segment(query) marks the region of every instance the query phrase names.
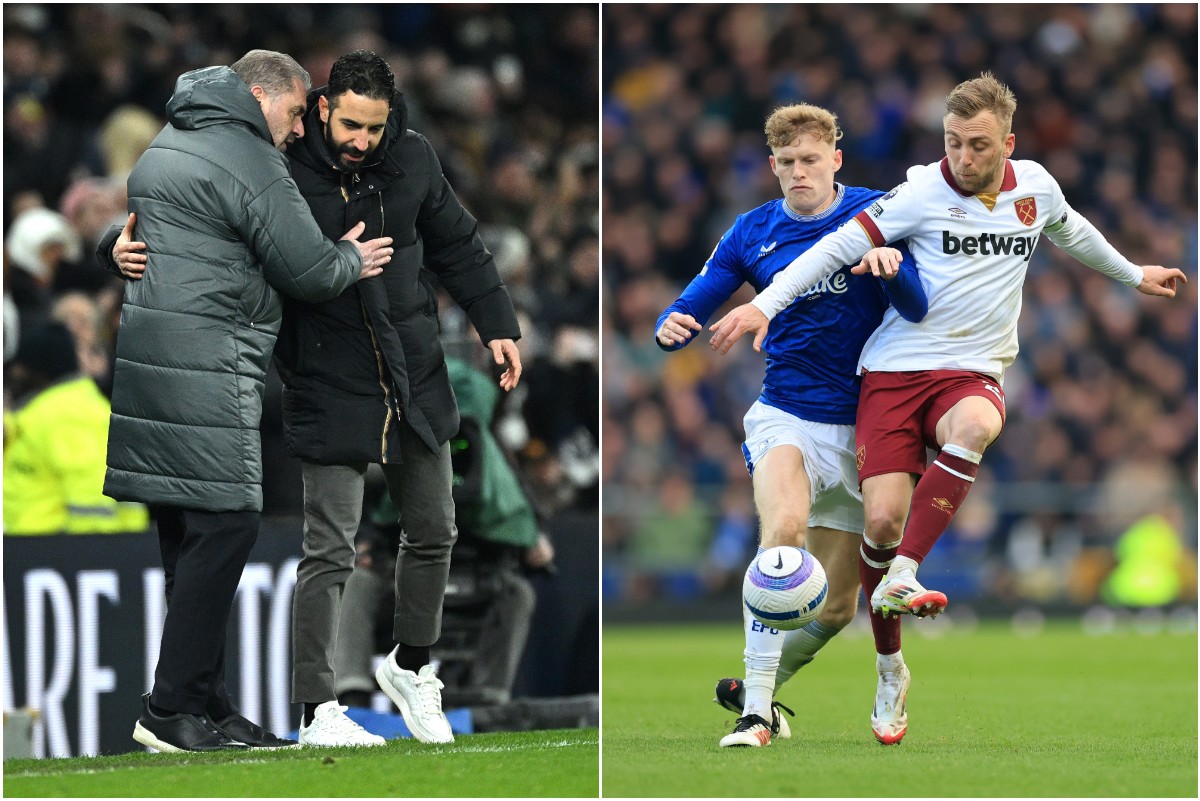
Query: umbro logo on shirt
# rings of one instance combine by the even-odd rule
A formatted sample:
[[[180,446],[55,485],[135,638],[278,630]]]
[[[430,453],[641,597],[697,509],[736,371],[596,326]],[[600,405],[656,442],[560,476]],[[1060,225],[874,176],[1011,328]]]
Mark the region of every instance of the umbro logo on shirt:
[[[960,208],[952,207],[948,209],[952,219],[966,219],[967,213]]]
[[[760,255],[765,255],[772,252],[776,248],[777,241],[774,241],[768,245],[763,245],[760,249]]]

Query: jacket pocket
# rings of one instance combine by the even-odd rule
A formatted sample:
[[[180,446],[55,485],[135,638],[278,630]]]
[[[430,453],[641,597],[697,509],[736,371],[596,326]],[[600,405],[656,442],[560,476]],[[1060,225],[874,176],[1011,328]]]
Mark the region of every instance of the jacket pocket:
[[[246,310],[246,320],[251,327],[277,326],[281,318],[281,306],[277,292],[260,276],[251,271],[247,276],[242,297],[242,308]]]

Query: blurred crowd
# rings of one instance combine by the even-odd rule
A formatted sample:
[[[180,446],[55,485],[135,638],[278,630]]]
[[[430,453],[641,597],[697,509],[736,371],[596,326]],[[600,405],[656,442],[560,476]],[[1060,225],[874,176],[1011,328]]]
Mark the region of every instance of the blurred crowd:
[[[391,64],[410,111],[410,126],[430,139],[459,198],[475,216],[522,319],[524,379],[498,413],[497,435],[522,467],[542,514],[570,508],[596,509],[599,471],[599,313],[598,14],[595,6],[252,4],[5,4],[3,36],[4,134],[4,347],[6,372],[25,332],[50,319],[62,322],[74,336],[79,367],[108,394],[123,284],[96,264],[95,244],[109,225],[125,221],[125,178],[164,122],[165,106],[179,74],[198,67],[231,63],[253,47],[289,52],[308,70],[315,88],[324,85],[335,58],[360,47],[378,52]],[[283,445],[278,379],[272,376],[264,415],[265,513],[300,513],[299,470]],[[445,350],[488,372],[487,354],[458,308],[443,297],[442,316]],[[5,382],[5,409],[22,401]]]
[[[763,359],[747,345],[722,358],[708,351],[705,334],[681,352],[665,355],[653,342],[655,320],[700,268],[736,215],[779,196],[761,125],[778,105],[806,100],[836,112],[845,135],[840,182],[885,190],[903,181],[906,167],[941,159],[944,98],[957,83],[992,69],[1017,95],[1015,158],[1037,159],[1057,178],[1068,200],[1135,263],[1177,266],[1192,277],[1172,301],[1151,300],[1078,264],[1046,241],[1031,260],[1020,326],[1021,353],[1005,378],[1008,413],[1004,434],[988,452],[971,496],[921,574],[962,598],[982,594],[1012,602],[1160,604],[1195,598],[1197,406],[1196,229],[1197,34],[1195,5],[640,5],[603,6],[603,61],[603,481],[604,590],[606,599],[689,597],[738,588],[757,539],[751,487],[740,451],[742,415],[760,391]],[[750,300],[752,289],[744,286],[730,305]]]

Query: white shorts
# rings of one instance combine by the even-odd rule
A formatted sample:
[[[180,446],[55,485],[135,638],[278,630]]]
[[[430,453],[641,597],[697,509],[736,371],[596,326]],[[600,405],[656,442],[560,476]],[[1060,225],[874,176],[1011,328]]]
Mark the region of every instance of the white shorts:
[[[748,471],[753,475],[754,467],[773,447],[792,444],[802,452],[804,466],[810,483],[810,509],[808,525],[861,533],[865,524],[862,498],[858,480],[854,426],[822,423],[804,420],[757,400],[750,408],[744,418],[746,439],[742,447]]]

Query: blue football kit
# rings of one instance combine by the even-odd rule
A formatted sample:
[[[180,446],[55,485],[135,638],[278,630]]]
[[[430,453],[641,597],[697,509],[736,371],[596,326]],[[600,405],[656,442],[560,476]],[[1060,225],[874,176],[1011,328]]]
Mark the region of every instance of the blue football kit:
[[[888,282],[871,275],[853,275],[848,264],[799,297],[773,319],[762,347],[766,355],[766,371],[760,401],[805,420],[840,425],[854,425],[858,398],[857,363],[864,344],[882,320],[889,303],[906,319],[918,323],[927,311],[927,301],[914,260],[902,242],[894,244],[904,255],[898,275]],[[760,293],[781,270],[819,241],[883,195],[881,191],[835,184],[836,196],[830,207],[814,215],[797,214],[781,197],[739,216],[721,239],[701,271],[658,319],[653,331],[657,332],[672,311],[689,315],[702,325],[746,282]],[[680,349],[686,343],[660,347],[666,350]]]

